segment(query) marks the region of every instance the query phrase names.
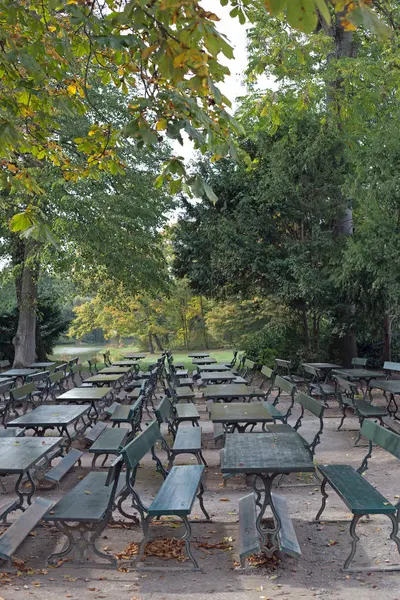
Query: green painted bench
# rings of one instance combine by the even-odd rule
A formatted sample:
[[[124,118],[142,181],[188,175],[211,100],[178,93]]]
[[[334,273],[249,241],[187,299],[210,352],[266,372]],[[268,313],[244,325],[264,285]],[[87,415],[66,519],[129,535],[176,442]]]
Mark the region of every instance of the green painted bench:
[[[335,376],[337,397],[340,406],[342,410],[342,417],[337,430],[340,430],[347,415],[346,410],[351,409],[359,419],[360,429],[355,445],[359,442],[361,435],[361,431],[362,425],[365,419],[377,419],[383,426],[384,424],[383,418],[389,415],[387,408],[374,406],[372,403],[360,398],[355,397],[358,391],[356,384],[348,380]]]
[[[305,383],[305,378],[301,376],[292,373],[293,368],[290,360],[280,359],[276,358],[275,361],[277,373],[282,375],[286,379],[292,382],[293,384],[298,385]]]
[[[293,408],[296,391],[296,386],[288,380],[276,375],[273,385],[273,389],[277,388],[278,392],[273,402],[265,402],[267,409],[274,421],[280,421],[286,424],[290,416]],[[285,412],[281,412],[277,407],[283,392],[289,396],[289,404]]]
[[[108,459],[109,455],[118,455],[121,449],[125,444],[130,433],[128,428],[106,428],[89,448],[89,453],[93,453],[92,465],[92,469],[96,471],[96,464],[97,460],[101,455],[105,455],[101,466],[103,467]]]
[[[126,487],[125,477],[120,475],[123,464],[119,456],[106,472],[91,472],[72,489],[63,496],[44,516],[44,521],[51,522],[67,537],[67,543],[63,550],[52,554],[48,560],[49,564],[57,564],[60,559],[69,558],[71,564],[77,563],[81,566],[100,568],[107,566],[117,567],[116,557],[101,550],[96,543],[102,533],[111,519],[116,500]],[[104,560],[100,561],[88,560],[88,551]],[[79,557],[72,559],[68,556],[75,552]]]
[[[11,404],[14,410],[17,404],[22,404],[22,410],[24,414],[27,412],[28,408],[34,409],[37,406],[33,397],[33,393],[36,389],[35,383],[28,383],[17,387],[10,389],[10,394]]]
[[[244,568],[246,564],[246,558],[261,551],[261,546],[259,534],[256,525],[256,520],[257,516],[256,511],[256,503],[254,494],[252,493],[239,499],[239,554],[241,567]]]
[[[353,515],[350,527],[350,535],[352,539],[351,551],[344,563],[343,570],[351,572],[365,571],[369,572],[373,571],[400,570],[400,565],[357,567],[350,568],[350,565],[355,555],[359,538],[356,533],[356,526],[362,516],[376,514],[385,515],[390,519],[392,526],[390,537],[396,544],[399,554],[400,552],[400,540],[398,536],[398,519],[399,503],[393,504],[388,500],[370,483],[363,477],[363,473],[368,467],[368,462],[372,456],[373,444],[387,451],[400,460],[400,436],[386,429],[370,420],[365,419],[361,428],[361,434],[369,440],[368,452],[357,470],[350,466],[344,464],[316,465],[323,478],[321,486],[322,503],[315,520],[319,521],[325,508],[328,495],[325,487],[328,483],[344,502]]]
[[[12,397],[10,394],[10,390],[14,387],[14,382],[10,381],[2,384],[0,384],[0,417],[2,425],[5,426],[8,420],[12,413],[14,417],[18,417],[19,415],[14,406]]]
[[[62,458],[61,458],[60,462],[47,472],[44,477],[44,480],[56,485],[59,486],[61,480],[81,458],[84,453],[74,448],[73,448]]]
[[[120,427],[121,424],[128,424],[131,428],[130,438],[133,437],[140,430],[143,412],[144,395],[142,395],[131,405],[121,405],[116,408],[110,418],[113,427]]]
[[[88,445],[92,445],[102,432],[106,429],[107,425],[104,423],[100,421],[98,421],[95,425],[91,427],[86,429],[84,434],[84,438]]]
[[[267,399],[273,388],[276,375],[275,371],[267,366],[263,365],[260,372],[262,376],[262,380],[260,384],[260,389],[264,389],[264,385],[267,383],[268,387],[265,393]]]
[[[146,544],[150,539],[150,525],[153,520],[166,515],[172,515],[181,519],[185,528],[184,540],[187,554],[191,561],[195,570],[201,570],[191,551],[191,526],[188,518],[191,513],[194,502],[197,496],[201,510],[208,521],[210,517],[204,507],[203,500],[204,487],[202,481],[202,477],[205,469],[204,465],[192,465],[174,466],[168,473],[156,453],[156,442],[162,442],[158,421],[153,421],[146,429],[122,449],[121,453],[129,474],[129,490],[133,497],[132,505],[140,514],[144,537],[141,542],[137,558],[131,562],[131,567],[138,568],[142,560]],[[156,469],[165,479],[153,500],[147,508],[141,500],[136,485],[136,480],[139,463],[148,452],[151,452],[152,457],[156,464]],[[158,570],[153,565],[149,570]],[[118,507],[120,503],[125,494],[121,498]]]
[[[329,408],[328,401],[329,398],[334,398],[336,401],[336,386],[324,382],[324,372],[316,368],[311,365],[304,364],[303,369],[306,376],[308,389],[310,395],[314,395],[322,399],[326,408]]]
[[[7,561],[10,569],[13,569],[12,558],[16,551],[29,534],[49,510],[53,507],[53,502],[44,498],[38,497],[10,526],[0,537],[0,558]]]
[[[300,407],[300,414],[292,428],[289,424],[268,425],[267,429],[272,432],[296,431],[302,440],[305,447],[313,458],[317,446],[320,442],[323,431],[323,417],[325,408],[323,404],[316,399],[308,395],[303,392],[299,392],[295,397],[295,401]],[[319,426],[315,433],[313,438],[309,441],[302,436],[299,432],[303,422],[305,411],[306,411],[317,417]]]
[[[173,435],[174,441],[171,448],[163,437],[163,444],[168,456],[168,468],[172,468],[175,457],[179,454],[192,454],[196,457],[198,464],[202,464],[207,465],[202,452],[202,432],[201,427],[182,427],[175,428],[173,414],[173,408],[170,399],[165,395],[156,409],[155,414],[160,427],[163,423],[167,424],[169,432]]]
[[[353,368],[367,368],[367,365],[368,359],[366,358],[353,357],[351,361],[351,364]]]

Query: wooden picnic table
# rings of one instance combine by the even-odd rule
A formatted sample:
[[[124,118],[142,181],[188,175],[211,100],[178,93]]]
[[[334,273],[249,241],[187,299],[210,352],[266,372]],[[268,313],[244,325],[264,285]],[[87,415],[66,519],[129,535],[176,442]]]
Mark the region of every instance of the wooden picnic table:
[[[303,368],[308,366],[318,370],[322,372],[324,376],[324,383],[325,381],[326,383],[329,378],[330,374],[333,369],[340,369],[344,368],[340,365],[332,363],[321,362],[317,362],[313,363],[310,362],[306,363],[302,363]]]
[[[71,389],[57,397],[57,402],[65,402],[73,404],[90,404],[90,409],[88,412],[89,425],[97,422],[98,418],[104,407],[111,404],[113,393],[113,388],[109,387],[79,387]],[[100,405],[100,412],[98,408]]]
[[[366,386],[363,392],[364,400],[370,383],[373,379],[385,378],[386,374],[381,371],[375,371],[367,369],[334,369],[332,372],[333,375],[337,375],[344,378],[350,381],[360,382],[365,381]]]
[[[204,365],[213,364],[217,363],[217,360],[214,358],[211,357],[207,358],[196,358],[192,359],[192,364],[197,365]]]
[[[232,403],[227,404],[219,403],[215,404],[211,407],[210,416],[213,423],[222,423],[225,433],[232,433],[236,431],[242,433],[246,432],[246,427],[253,426],[258,423],[262,425],[263,432],[265,429],[265,424],[273,420],[264,402],[242,403]]]
[[[1,376],[4,377],[11,379],[16,380],[20,378],[23,381],[25,381],[27,377],[34,374],[39,372],[39,370],[38,369],[24,368],[21,368],[17,369],[10,369],[1,373]]]
[[[289,432],[227,434],[225,446],[221,453],[221,471],[225,474],[244,474],[253,475],[252,484],[255,495],[255,502],[259,509],[255,523],[258,536],[261,541],[261,547],[270,555],[279,549],[293,556],[299,557],[301,553],[293,527],[284,499],[276,494],[272,494],[272,485],[277,476],[284,474],[310,472],[314,472],[314,465],[310,453],[306,450],[300,437],[295,431]],[[262,521],[268,506],[271,510],[275,523],[272,529]]]
[[[210,356],[209,353],[205,352],[194,351],[187,354],[189,355],[186,355],[190,358],[207,358]]]
[[[374,379],[369,382],[368,388],[371,398],[372,396],[372,390],[375,389],[382,390],[387,400],[386,393],[390,395],[387,408],[390,415],[398,419],[396,415],[398,410],[398,406],[395,399],[395,396],[400,394],[400,379],[388,380],[383,379],[379,380]],[[394,410],[390,409],[392,402],[394,405]]]
[[[226,402],[232,401],[234,399],[240,400],[240,398],[244,399],[259,398],[265,398],[265,391],[254,386],[248,386],[244,384],[223,384],[219,385],[208,385],[204,391],[204,396],[207,400],[211,400],[215,401],[222,400]]]
[[[44,459],[51,453],[51,458],[54,458],[54,450],[59,446],[61,456],[63,437],[16,437],[14,438],[0,438],[0,475],[17,475],[19,476],[15,485],[15,491],[18,497],[18,501],[12,504],[7,512],[19,509],[23,511],[31,504],[33,496],[36,490],[35,482],[30,471],[32,468]],[[30,482],[30,486],[25,486],[26,482]]]
[[[82,437],[89,424],[84,419],[91,407],[90,403],[79,406],[69,405],[65,406],[55,405],[43,405],[7,423],[7,428],[12,427],[24,428],[33,430],[35,436],[44,435],[47,430],[52,430],[56,429],[64,439],[66,451],[68,451],[72,443],[72,439],[67,426],[73,424],[76,437]],[[81,426],[79,427],[80,422],[82,422]]]
[[[230,371],[218,371],[216,372],[204,372],[201,374],[201,378],[204,384],[211,383],[216,383],[231,382],[235,380],[237,376]]]
[[[45,369],[45,370],[57,364],[55,361],[48,361],[46,362],[36,362],[29,365],[29,368],[40,369]]]
[[[203,372],[224,371],[230,371],[231,369],[229,366],[221,363],[215,363],[217,364],[200,365],[197,370],[201,373]]]
[[[99,373],[86,379],[85,378],[85,383],[92,383],[97,386],[103,386],[107,384],[119,384],[119,388],[124,375],[118,374],[101,374]]]
[[[123,354],[123,356],[124,359],[130,359],[138,361],[138,360],[145,359],[147,355],[143,353],[127,353]]]
[[[111,366],[116,366],[133,368],[133,369],[137,370],[139,365],[138,366],[138,362],[133,360],[115,360],[117,361],[113,361]]]
[[[123,375],[128,373],[131,371],[131,367],[121,366],[117,366],[113,365],[111,366],[105,367],[98,372],[98,374],[102,375],[103,374],[119,374]]]

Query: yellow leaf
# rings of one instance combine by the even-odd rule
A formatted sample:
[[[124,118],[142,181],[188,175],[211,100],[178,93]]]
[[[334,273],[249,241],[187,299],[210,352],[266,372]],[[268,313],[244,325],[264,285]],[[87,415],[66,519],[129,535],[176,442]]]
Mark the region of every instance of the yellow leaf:
[[[68,91],[71,95],[75,95],[77,91],[77,88],[75,84],[70,84],[67,89]]]
[[[7,166],[8,170],[14,173],[15,173],[19,170],[18,169],[13,163],[8,163]]]
[[[144,49],[142,53],[142,58],[145,59],[149,57],[157,47],[157,45],[155,44]]]
[[[56,27],[52,25],[50,25],[49,27],[48,25],[48,29],[50,32],[54,32],[56,29]]]
[[[163,118],[156,123],[156,130],[158,130],[158,131],[166,129],[167,125],[167,120]]]
[[[181,67],[187,61],[188,57],[187,53],[181,53],[175,57],[173,63],[174,67]]]

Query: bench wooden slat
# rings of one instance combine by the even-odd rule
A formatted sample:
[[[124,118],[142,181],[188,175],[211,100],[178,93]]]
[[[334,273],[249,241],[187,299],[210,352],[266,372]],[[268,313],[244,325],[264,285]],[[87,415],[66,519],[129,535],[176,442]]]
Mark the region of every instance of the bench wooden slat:
[[[123,444],[129,432],[129,429],[115,428],[109,428],[104,430],[101,434],[92,445],[89,449],[89,453],[113,453],[118,452],[119,449]]]
[[[85,440],[91,443],[93,443],[101,434],[107,426],[105,423],[99,421],[95,425],[85,432]]]
[[[63,496],[60,501],[56,503],[52,510],[45,515],[44,520],[49,521],[58,521],[97,522],[103,518],[112,492],[112,485],[106,486],[108,472],[91,472],[72,489]],[[125,485],[125,479],[121,476],[117,490],[117,496]]]
[[[117,408],[122,405],[118,402],[113,402],[111,405],[104,410],[104,413],[109,416],[113,416],[112,415]]]
[[[241,565],[244,566],[245,558],[255,553],[260,552],[261,547],[259,535],[256,526],[256,508],[255,497],[253,493],[239,499],[239,552]]]
[[[50,509],[53,505],[52,501],[39,497],[21,514],[21,516],[0,536],[0,557],[9,560],[24,540],[29,534],[35,526]]]
[[[83,456],[83,452],[80,451],[74,448],[72,448],[60,461],[57,465],[47,472],[44,478],[45,480],[57,483],[65,476],[75,463]]]
[[[386,427],[393,432],[399,435],[400,435],[400,421],[387,416],[382,418],[382,420]]]
[[[285,500],[282,496],[275,493],[271,493],[272,501],[275,509],[281,521],[281,528],[278,535],[280,547],[281,551],[295,558],[299,558],[301,555],[301,551],[293,525]]]
[[[202,465],[184,465],[182,466],[174,466],[163,483],[156,496],[148,509],[148,514],[153,516],[170,515],[175,515],[177,516],[190,514],[205,467]]]
[[[8,501],[1,505],[0,508],[0,520],[5,520],[9,512],[13,510],[17,507],[19,503],[19,499],[14,499],[9,501]]]
[[[187,426],[185,427],[179,427],[177,432],[173,446],[173,451],[194,450],[201,450],[201,445],[202,431],[200,427],[193,427]]]
[[[175,407],[176,411],[176,415],[178,419],[197,419],[201,418],[195,405],[191,403],[186,404],[176,404]]]
[[[225,436],[224,428],[222,423],[214,423],[214,441],[219,441],[219,440],[224,438]]]
[[[281,413],[273,404],[268,402],[264,402],[264,404],[266,408],[271,416],[273,420],[283,420],[287,417]]]
[[[347,465],[318,465],[317,467],[323,476],[327,478],[328,482],[331,486],[342,499],[354,515],[375,514],[392,514],[396,512],[396,508],[377,490],[351,466]]]
[[[18,428],[10,427],[12,428],[4,429],[0,430],[0,438],[17,437],[21,437],[25,434],[25,429],[23,428]]]

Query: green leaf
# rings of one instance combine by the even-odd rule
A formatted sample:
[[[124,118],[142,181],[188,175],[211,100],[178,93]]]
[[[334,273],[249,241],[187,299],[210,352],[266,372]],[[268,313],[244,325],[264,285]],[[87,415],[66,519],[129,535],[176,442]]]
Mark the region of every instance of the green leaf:
[[[32,222],[28,215],[24,212],[20,213],[14,215],[10,220],[9,225],[10,230],[14,232],[22,231],[26,230],[32,226]]]
[[[215,205],[218,200],[218,198],[214,192],[211,186],[204,181],[203,182],[203,187],[206,194],[209,200]]]
[[[328,25],[330,25],[331,21],[331,16],[328,7],[326,3],[326,0],[314,0],[316,6],[321,16]]]
[[[276,15],[281,12],[283,11],[287,4],[288,0],[265,0],[265,5],[267,9],[272,15]],[[289,4],[295,4],[296,2],[297,1],[290,0]]]
[[[305,33],[312,33],[316,29],[318,22],[318,18],[315,5],[313,0],[296,0],[288,3],[287,8],[287,18],[289,23],[292,27],[296,28]]]

